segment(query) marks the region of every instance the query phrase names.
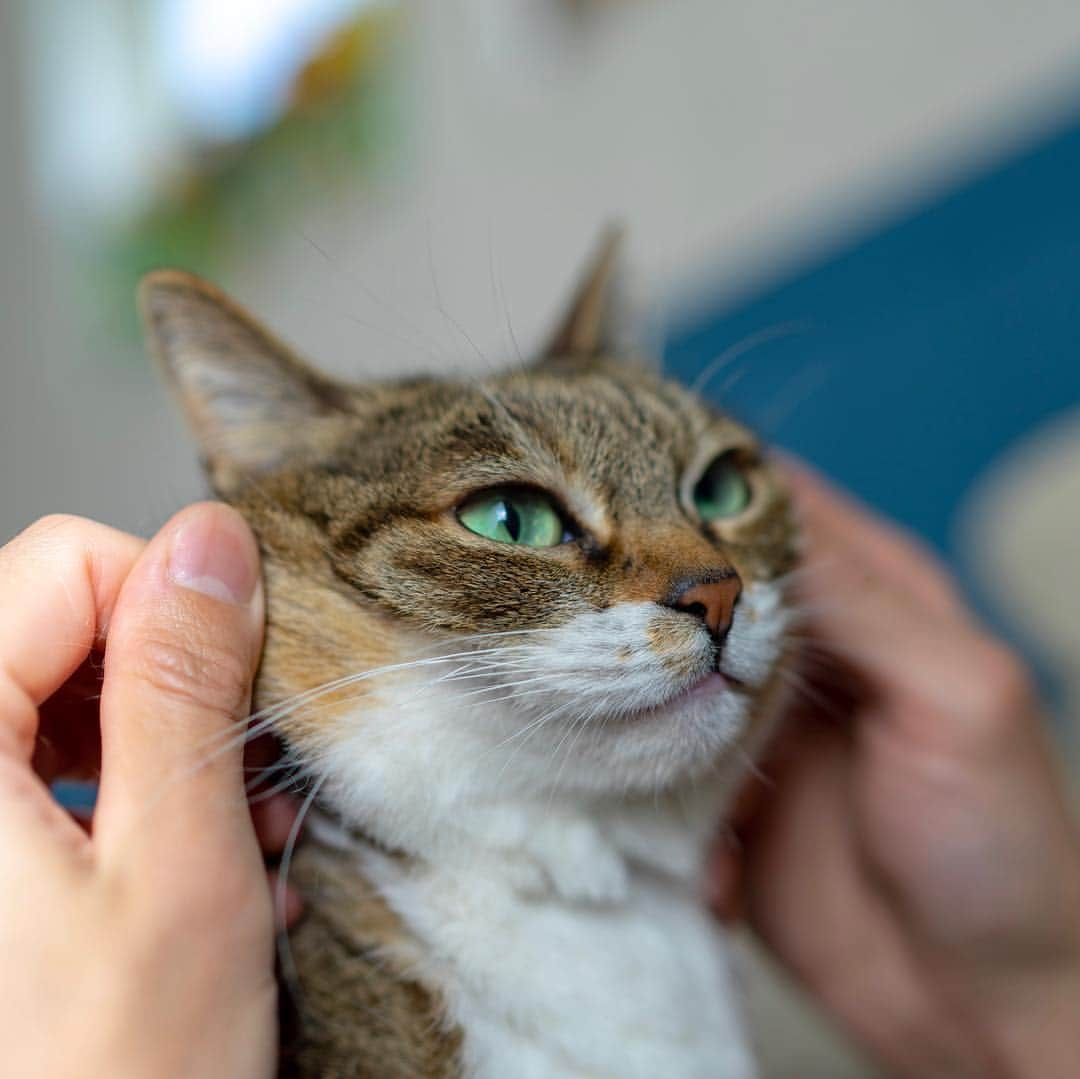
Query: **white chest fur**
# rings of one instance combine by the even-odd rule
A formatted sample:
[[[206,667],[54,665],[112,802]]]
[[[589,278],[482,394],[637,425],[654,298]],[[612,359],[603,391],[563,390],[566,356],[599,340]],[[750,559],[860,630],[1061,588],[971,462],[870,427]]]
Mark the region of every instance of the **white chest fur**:
[[[776,587],[757,584],[742,597],[724,653],[727,675],[746,688],[696,692],[716,657],[698,624],[671,624],[672,612],[651,603],[623,604],[584,615],[514,646],[493,646],[510,666],[490,685],[490,653],[439,676],[433,659],[381,687],[354,716],[345,716],[314,763],[324,795],[344,820],[408,858],[392,858],[365,844],[355,850],[364,877],[378,889],[419,945],[395,958],[443,993],[452,1020],[461,1028],[470,1079],[646,1079],[747,1079],[755,1073],[740,1022],[737,993],[722,933],[701,906],[697,885],[705,853],[735,780],[769,729],[771,673],[781,649],[784,615]]]
[[[575,902],[558,896],[528,897],[504,880],[403,865],[373,852],[363,854],[364,873],[377,885],[423,946],[422,976],[442,989],[453,1019],[464,1032],[467,1074],[476,1079],[549,1079],[566,1076],[685,1079],[747,1079],[756,1073],[742,1031],[735,987],[724,937],[686,885],[645,870],[631,871],[623,898],[616,902]]]

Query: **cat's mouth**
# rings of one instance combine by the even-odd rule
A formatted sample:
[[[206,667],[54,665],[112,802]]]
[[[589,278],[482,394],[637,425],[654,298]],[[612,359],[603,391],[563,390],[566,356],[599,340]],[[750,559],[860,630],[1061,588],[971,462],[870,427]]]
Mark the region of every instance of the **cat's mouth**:
[[[658,703],[642,709],[628,719],[643,719],[663,713],[667,714],[684,706],[710,703],[734,692],[744,694],[749,691],[749,686],[739,678],[719,671],[713,671],[706,674],[688,687],[680,690]]]
[[[688,688],[675,695],[668,703],[674,703],[680,700],[694,701],[711,699],[733,691],[744,693],[748,692],[750,687],[741,679],[717,667]]]
[[[707,699],[727,692],[732,684],[728,677],[719,671],[715,671],[706,675],[698,682],[677,696],[674,700],[684,697],[689,700]]]

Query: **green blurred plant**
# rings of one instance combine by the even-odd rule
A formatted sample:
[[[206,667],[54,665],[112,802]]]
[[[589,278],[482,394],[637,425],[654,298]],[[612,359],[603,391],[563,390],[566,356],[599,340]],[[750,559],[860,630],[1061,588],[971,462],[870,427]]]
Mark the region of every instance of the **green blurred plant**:
[[[305,204],[347,194],[355,198],[357,176],[372,176],[384,162],[401,123],[398,88],[403,16],[395,6],[366,11],[332,35],[294,78],[287,108],[271,127],[242,142],[225,146],[193,148],[186,170],[160,181],[160,192],[151,208],[124,225],[109,228],[82,245],[86,268],[87,297],[96,321],[111,341],[138,341],[133,295],[139,278],[149,269],[169,264],[212,277],[232,260],[249,257]]]

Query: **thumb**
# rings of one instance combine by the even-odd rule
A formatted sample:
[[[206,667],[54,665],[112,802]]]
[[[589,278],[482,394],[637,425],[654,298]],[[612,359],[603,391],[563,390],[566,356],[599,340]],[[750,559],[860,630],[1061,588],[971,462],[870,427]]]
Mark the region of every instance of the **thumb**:
[[[251,685],[261,648],[264,612],[256,543],[240,515],[224,505],[203,502],[178,513],[150,542],[122,586],[108,634],[101,705],[102,783],[94,829],[99,842],[107,846],[121,832],[127,842],[137,832],[162,851],[209,830],[234,843],[239,829],[251,831],[244,791],[242,756]],[[146,828],[131,827],[145,820]]]

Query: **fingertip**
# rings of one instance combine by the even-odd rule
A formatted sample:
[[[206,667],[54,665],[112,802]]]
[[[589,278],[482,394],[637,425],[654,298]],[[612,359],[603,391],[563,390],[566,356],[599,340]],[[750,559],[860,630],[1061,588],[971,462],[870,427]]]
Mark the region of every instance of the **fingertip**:
[[[773,444],[768,450],[768,456],[787,477],[791,477],[798,481],[821,482],[819,473],[810,464],[787,449]]]
[[[843,497],[840,491],[815,467],[785,450],[774,448],[770,454],[777,464],[800,514],[811,517],[823,510],[829,503],[839,503]]]
[[[238,512],[223,503],[203,502],[191,506],[177,514],[166,527],[171,532],[167,572],[171,582],[181,587],[236,606],[247,606],[254,600],[259,581],[258,547],[250,528]]]
[[[269,870],[267,876],[269,885],[274,902],[274,920],[276,932],[282,932],[292,928],[300,919],[304,912],[304,902],[298,890],[291,884],[283,883],[277,871]]]
[[[251,815],[256,834],[265,854],[279,854],[284,851],[294,828],[300,804],[296,798],[286,793],[279,793],[251,804]]]

